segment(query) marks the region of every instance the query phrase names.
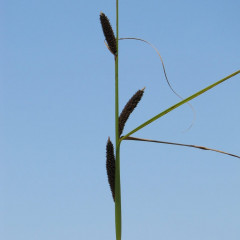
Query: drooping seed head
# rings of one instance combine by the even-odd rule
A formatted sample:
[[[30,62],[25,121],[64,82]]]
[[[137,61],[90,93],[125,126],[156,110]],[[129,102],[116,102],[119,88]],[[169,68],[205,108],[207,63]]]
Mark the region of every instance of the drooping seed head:
[[[101,12],[100,15],[100,19],[104,35],[107,42],[109,48],[111,52],[115,55],[117,54],[117,48],[116,39],[112,28],[109,20],[105,14]]]
[[[112,194],[114,202],[115,200],[115,163],[114,148],[112,142],[111,143],[110,138],[108,138],[108,140],[106,148],[106,165],[108,180]]]
[[[145,88],[142,89],[137,91],[131,98],[127,103],[121,113],[119,117],[119,135],[120,137],[122,133],[125,125],[130,115],[136,107],[141,99],[143,95]]]

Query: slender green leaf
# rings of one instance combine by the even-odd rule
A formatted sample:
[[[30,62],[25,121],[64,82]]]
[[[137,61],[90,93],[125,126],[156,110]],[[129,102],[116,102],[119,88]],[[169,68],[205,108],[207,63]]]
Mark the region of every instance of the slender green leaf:
[[[152,118],[140,125],[138,127],[131,131],[123,137],[120,140],[120,142],[128,137],[134,133],[138,131],[151,123],[155,121],[166,114],[177,108],[195,98],[202,94],[218,85],[223,82],[240,73],[240,70],[239,70],[235,72],[222,79],[207,87],[194,94],[187,98],[174,105],[162,112]]]

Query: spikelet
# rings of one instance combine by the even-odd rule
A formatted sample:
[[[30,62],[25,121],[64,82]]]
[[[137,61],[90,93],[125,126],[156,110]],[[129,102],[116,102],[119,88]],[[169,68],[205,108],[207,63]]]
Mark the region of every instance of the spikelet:
[[[115,200],[115,163],[114,148],[112,142],[111,143],[110,138],[108,138],[108,140],[106,148],[106,158],[107,158],[106,162],[106,166],[108,178],[108,180],[112,194],[114,202]]]
[[[112,28],[109,20],[105,14],[101,12],[100,15],[100,19],[104,35],[107,42],[109,48],[112,53],[116,56],[117,52],[117,48],[116,39]]]
[[[119,117],[119,135],[120,137],[122,133],[124,128],[125,124],[127,121],[130,115],[136,107],[139,102],[141,99],[143,95],[144,91],[145,88],[141,89],[143,90],[138,90],[127,103],[121,113]]]

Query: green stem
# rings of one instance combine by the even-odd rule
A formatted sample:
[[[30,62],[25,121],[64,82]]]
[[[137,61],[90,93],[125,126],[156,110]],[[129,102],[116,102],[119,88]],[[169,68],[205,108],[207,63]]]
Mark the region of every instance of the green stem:
[[[196,93],[189,97],[172,106],[164,111],[157,115],[140,125],[136,128],[130,132],[120,139],[120,142],[128,137],[134,133],[138,131],[154,121],[168,113],[180,106],[199,96],[200,95],[216,86],[221,83],[234,76],[240,73],[240,70],[238,70],[230,75],[205,88]]]
[[[116,145],[116,153],[115,174],[115,218],[116,234],[116,238],[117,240],[121,240],[121,194],[120,175],[120,148],[119,129],[119,125],[118,121],[119,117],[119,105],[118,98],[119,100],[118,93],[118,40],[119,36],[118,19],[118,0],[116,0],[116,37],[117,53],[115,57],[115,123]]]

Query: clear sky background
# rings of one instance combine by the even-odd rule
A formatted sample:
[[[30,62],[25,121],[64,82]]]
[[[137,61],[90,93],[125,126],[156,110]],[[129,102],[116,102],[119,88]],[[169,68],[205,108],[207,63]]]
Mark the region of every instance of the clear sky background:
[[[105,148],[108,136],[114,141],[114,59],[105,46],[99,18],[100,10],[107,14],[115,30],[115,0],[83,1],[49,0],[33,1],[2,0],[0,10],[0,73],[0,238],[4,240],[113,240],[115,236],[114,206],[107,180],[105,165]],[[121,152],[122,206],[122,220],[123,240],[147,240],[240,240],[240,160],[217,153],[182,147],[129,141],[122,144]],[[240,69],[240,59],[239,0],[219,1],[199,1],[119,0],[120,37],[138,37],[149,41],[157,47],[163,57],[169,79],[176,91],[185,97]],[[192,122],[193,114],[186,104],[133,135],[137,137],[207,146],[240,155],[240,74],[190,102],[196,110],[196,121],[190,131],[184,132]],[[146,87],[144,97],[126,125],[125,133],[179,101],[169,88],[164,78],[160,60],[152,48],[142,42],[125,40],[120,42],[119,53],[119,78],[120,110],[137,90]]]

